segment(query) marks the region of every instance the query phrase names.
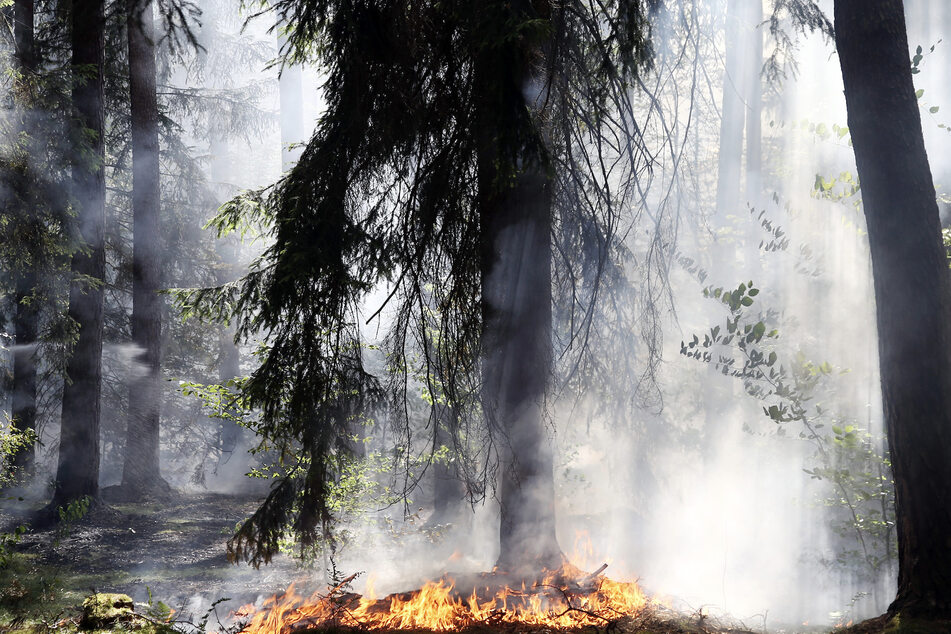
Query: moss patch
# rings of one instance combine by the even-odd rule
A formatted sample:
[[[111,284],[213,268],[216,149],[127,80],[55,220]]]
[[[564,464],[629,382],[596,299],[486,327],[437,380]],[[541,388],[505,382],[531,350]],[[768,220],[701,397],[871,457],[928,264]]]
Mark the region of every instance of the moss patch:
[[[129,595],[114,593],[97,593],[87,597],[82,604],[83,614],[80,624],[84,629],[101,629],[114,627],[120,623],[130,622],[134,619],[133,602]]]

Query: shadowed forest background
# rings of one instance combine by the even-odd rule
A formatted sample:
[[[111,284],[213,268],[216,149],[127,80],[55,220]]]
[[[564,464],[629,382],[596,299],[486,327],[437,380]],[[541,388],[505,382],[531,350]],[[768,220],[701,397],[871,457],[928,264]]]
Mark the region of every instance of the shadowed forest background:
[[[285,634],[303,629],[623,628],[630,632],[828,631],[872,619],[853,631],[951,632],[951,308],[950,118],[951,4],[921,0],[583,0],[437,1],[0,0],[0,347],[0,516],[0,627],[7,630],[142,628]],[[453,623],[378,621],[377,597],[392,610],[450,578]],[[542,593],[569,621],[532,621],[513,607],[462,607],[481,586],[519,598]],[[335,608],[331,617],[283,615],[266,600],[290,585]],[[617,583],[644,603],[633,615],[589,602]],[[111,617],[91,617],[90,598],[118,602]]]

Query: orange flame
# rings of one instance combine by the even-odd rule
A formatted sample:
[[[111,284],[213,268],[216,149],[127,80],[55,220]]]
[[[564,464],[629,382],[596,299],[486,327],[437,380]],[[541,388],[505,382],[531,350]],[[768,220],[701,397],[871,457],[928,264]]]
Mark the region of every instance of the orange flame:
[[[567,564],[558,570],[548,572],[539,582],[518,588],[504,587],[493,589],[494,575],[485,575],[480,579],[485,582],[470,592],[458,590],[453,579],[447,578],[426,583],[421,589],[376,600],[352,594],[341,594],[339,586],[327,594],[315,594],[306,599],[297,594],[292,584],[284,594],[268,599],[262,609],[254,614],[243,631],[249,634],[289,634],[294,631],[326,625],[350,626],[368,629],[426,629],[436,631],[455,630],[475,624],[499,624],[506,623],[552,627],[573,627],[599,625],[623,616],[633,616],[644,608],[648,600],[636,584],[613,581],[600,575],[586,575],[576,568]]]

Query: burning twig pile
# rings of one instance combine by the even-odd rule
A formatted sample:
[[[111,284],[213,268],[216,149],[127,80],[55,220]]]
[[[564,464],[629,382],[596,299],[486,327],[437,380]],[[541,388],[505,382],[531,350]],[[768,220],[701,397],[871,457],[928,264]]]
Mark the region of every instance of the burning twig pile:
[[[521,583],[516,588],[500,581],[501,575],[490,573],[482,575],[463,587],[448,576],[428,583],[418,590],[391,595],[379,600],[341,591],[353,576],[326,593],[304,598],[296,593],[293,584],[284,594],[269,598],[262,609],[254,614],[244,631],[248,634],[290,634],[301,630],[329,626],[345,626],[366,629],[425,629],[437,631],[455,630],[478,624],[489,625],[515,624],[563,628],[605,624],[626,616],[634,616],[648,604],[648,600],[636,584],[613,581],[601,575],[606,565],[593,574],[587,574],[568,564],[556,571],[549,571],[534,583]]]

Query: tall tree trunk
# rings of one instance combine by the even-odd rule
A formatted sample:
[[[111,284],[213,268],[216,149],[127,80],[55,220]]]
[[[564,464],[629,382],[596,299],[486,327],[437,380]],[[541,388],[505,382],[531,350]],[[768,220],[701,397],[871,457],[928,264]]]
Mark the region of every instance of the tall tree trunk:
[[[849,124],[863,196],[873,268],[885,421],[895,483],[899,561],[898,592],[889,612],[906,615],[951,617],[951,468],[951,362],[949,358],[949,280],[947,258],[942,245],[935,191],[925,150],[917,102],[911,72],[902,0],[835,0],[835,31],[844,84]]]
[[[33,294],[36,283],[36,262],[31,258],[27,270],[18,272],[15,284],[15,303],[14,327],[15,345],[13,359],[13,381],[12,414],[14,428],[21,432],[36,433],[36,399],[37,393],[36,346],[38,326],[38,312]],[[34,37],[34,0],[14,0],[14,34],[17,70],[29,82],[36,67]],[[35,444],[29,443],[18,450],[12,457],[12,466],[23,481],[32,477],[35,460]],[[21,131],[30,134],[29,126],[32,109],[31,97],[27,96],[21,105]],[[36,157],[29,146],[26,150],[27,160],[32,162]],[[29,191],[21,199],[27,204],[33,198]],[[27,177],[21,185],[32,187],[32,179]]]
[[[763,55],[763,9],[762,0],[747,0],[744,12],[744,21],[746,47],[744,79],[746,83],[745,99],[746,127],[746,163],[745,200],[751,207],[761,209],[764,201],[762,186],[762,108],[763,96],[762,83]],[[743,222],[743,265],[744,277],[752,277],[757,268],[760,254],[759,245],[762,235],[760,228],[747,214],[742,214],[748,222]]]
[[[17,69],[22,73],[27,73],[35,71],[34,16],[34,0],[14,0],[13,18],[14,22],[14,40]]]
[[[301,66],[290,65],[283,68],[279,80],[280,106],[280,127],[282,150],[282,170],[287,171],[296,163],[303,150],[302,144],[306,142],[304,128],[303,105],[303,79]]]
[[[540,169],[526,170],[516,177],[516,185],[501,194],[483,212],[483,277],[482,290],[484,317],[483,347],[484,379],[489,422],[500,432],[502,467],[499,486],[501,512],[499,567],[510,572],[538,572],[542,567],[554,568],[561,564],[561,552],[555,536],[553,457],[545,426],[545,399],[552,367],[551,332],[551,194],[549,178]]]
[[[211,157],[209,173],[215,193],[220,201],[226,200],[234,193],[228,185],[229,167],[226,160],[227,144],[220,131],[213,127],[209,130],[210,140],[209,153]],[[240,351],[234,340],[235,336],[235,325],[221,325],[218,335],[218,381],[223,384],[240,376]],[[232,282],[240,276],[239,263],[239,242],[233,235],[217,240],[215,248],[218,259],[216,271],[216,283],[222,285]],[[216,474],[222,466],[232,460],[239,444],[243,428],[231,420],[221,418],[218,422],[218,462],[215,468]],[[218,17],[216,13],[209,15],[209,24],[214,24]],[[282,159],[286,158],[282,149]],[[248,463],[245,459],[242,468]],[[286,170],[290,165],[283,165]]]
[[[762,0],[728,0],[725,30],[725,67],[722,88],[721,114],[718,155],[718,174],[716,208],[711,230],[730,229],[725,242],[714,248],[711,267],[726,286],[735,286],[748,278],[759,253],[755,227],[746,221],[730,227],[729,216],[746,218],[746,201],[754,201],[758,198],[761,146],[761,89],[759,74],[762,67],[762,31],[758,27],[762,19]],[[726,378],[711,363],[704,381],[702,394],[705,417],[705,442],[702,451],[704,469],[715,469],[724,436],[731,432],[731,423],[738,419],[730,413],[736,402],[737,383]],[[744,132],[746,141],[746,197],[742,191]]]
[[[32,297],[36,276],[30,272],[20,272],[17,277],[15,294],[16,308],[14,323],[15,346],[13,357],[13,377],[12,414],[14,429],[32,436],[36,431],[36,409],[37,387],[36,352],[38,310]],[[31,442],[20,447],[13,456],[11,463],[19,480],[24,483],[32,477],[35,464],[35,444]]]
[[[750,43],[746,117],[746,184],[747,198],[753,206],[760,204],[762,196],[762,104],[763,98],[761,77],[763,65],[763,13],[762,0],[750,0],[747,9]]]
[[[222,327],[219,333],[219,381],[222,385],[240,376],[240,351],[234,340],[235,334],[235,326],[230,324]],[[233,459],[238,446],[243,428],[232,420],[222,418],[219,422],[219,465],[224,464]],[[237,247],[229,236],[227,245],[220,239],[217,245],[217,250],[222,260],[221,266],[217,272],[217,281],[220,286],[231,282],[238,276],[236,271]]]
[[[104,227],[105,221],[104,136],[104,0],[73,0],[71,13],[72,39],[72,66],[77,76],[72,92],[72,103],[77,123],[73,138],[74,148],[72,179],[74,202],[83,247],[73,255],[71,265],[74,281],[70,284],[68,316],[78,324],[78,337],[66,367],[67,380],[63,390],[61,433],[58,464],[52,508],[86,496],[98,503],[99,498],[101,357],[103,337],[103,290],[87,281],[101,282],[105,275]]]
[[[744,129],[746,142],[746,200],[755,202],[759,197],[761,162],[761,134],[762,90],[760,78],[763,62],[762,0],[727,0],[725,68],[722,92],[718,163],[717,212],[721,220],[728,214],[742,215],[745,204],[741,186],[744,140]]]
[[[286,65],[281,70],[279,80],[280,114],[280,129],[282,152],[282,170],[287,171],[297,162],[303,150],[302,144],[306,142],[304,127],[303,104],[303,77],[302,68],[298,65]],[[287,40],[283,32],[279,30],[278,43],[279,50],[286,48]]]
[[[552,187],[540,141],[526,133],[526,119],[538,106],[528,94],[545,85],[541,70],[535,67],[542,49],[526,50],[526,44],[515,42],[502,46],[488,48],[477,62],[475,81],[479,89],[480,128],[485,136],[480,141],[478,175],[480,219],[483,382],[483,409],[489,426],[497,434],[501,463],[498,491],[501,512],[499,568],[515,574],[536,574],[543,568],[558,568],[563,558],[555,534],[553,455],[545,424],[545,399],[552,371],[552,305],[551,272]],[[538,8],[526,2],[494,3],[487,10],[499,12],[498,23],[520,22],[537,16]]]
[[[130,382],[129,407],[122,484],[127,493],[168,492],[168,487],[160,473],[161,343],[161,264],[162,258],[160,220],[161,201],[160,190],[158,120],[152,3],[129,0],[127,19],[131,121],[133,186],[132,205],[133,215],[132,312],[131,323],[132,341],[138,350],[135,359],[141,366],[138,375]]]
[[[717,195],[716,210],[719,222],[727,214],[737,214],[740,202],[740,182],[743,147],[743,136],[745,117],[744,99],[746,95],[746,84],[744,80],[745,52],[745,23],[742,4],[750,0],[727,0],[727,8],[725,32],[726,49],[725,56],[725,70],[722,89],[721,114],[721,123],[719,139]]]

